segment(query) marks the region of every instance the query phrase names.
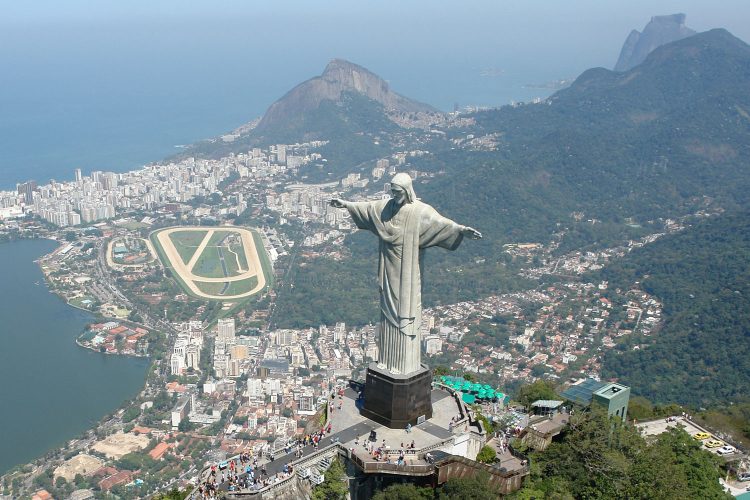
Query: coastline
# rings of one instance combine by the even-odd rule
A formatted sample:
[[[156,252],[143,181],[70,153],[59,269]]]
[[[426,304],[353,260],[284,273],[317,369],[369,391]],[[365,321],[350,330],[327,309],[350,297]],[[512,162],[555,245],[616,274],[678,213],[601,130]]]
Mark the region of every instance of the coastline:
[[[87,308],[79,306],[71,301],[54,286],[54,282],[50,279],[47,270],[42,264],[58,253],[65,245],[64,243],[50,235],[43,238],[33,238],[36,239],[47,239],[51,241],[55,241],[58,245],[54,250],[34,260],[42,273],[48,291],[58,296],[69,306],[92,315],[93,317],[102,321],[114,321],[146,330],[150,328],[140,323],[120,318],[106,316]],[[96,347],[81,340],[81,338],[86,330],[77,335],[74,342],[80,347],[84,349],[102,354],[139,358],[150,358],[150,353],[130,353],[103,351]],[[21,239],[30,239],[28,238],[18,238]],[[92,324],[91,322],[87,327]]]
[[[149,355],[104,357],[83,355],[75,355],[75,351],[84,352],[78,340],[80,328],[93,320],[92,311],[74,304],[52,288],[48,275],[42,268],[43,262],[65,245],[52,234],[16,235],[1,242],[7,262],[15,272],[6,275],[7,297],[21,298],[7,301],[10,308],[5,314],[10,314],[3,337],[5,354],[21,365],[25,365],[28,352],[34,352],[43,369],[37,370],[38,376],[29,375],[22,377],[24,392],[36,394],[26,405],[20,405],[16,416],[8,416],[2,423],[10,434],[5,443],[13,453],[6,454],[2,461],[3,476],[24,468],[32,467],[65,449],[69,443],[95,431],[109,416],[127,406],[127,402],[144,389],[151,363],[147,361],[123,361],[129,358],[149,358]],[[43,432],[33,431],[40,428],[36,415],[27,415],[39,397],[50,399],[47,404],[57,407],[70,406],[73,411],[55,425],[43,426]],[[6,359],[4,367],[8,374],[18,373],[18,366]],[[40,381],[49,379],[50,371],[65,374],[50,385]],[[91,400],[80,394],[103,391],[106,397]],[[16,390],[6,386],[3,397],[17,399]],[[76,346],[66,348],[70,343],[66,335],[71,335]],[[38,278],[28,274],[33,269],[42,275]],[[43,251],[43,255],[30,258],[37,249]],[[25,242],[21,240],[49,240],[49,242]],[[47,387],[49,390],[27,390],[36,387]],[[43,299],[51,293],[63,300],[55,298]],[[39,287],[43,277],[45,290]],[[40,245],[27,246],[23,243]]]

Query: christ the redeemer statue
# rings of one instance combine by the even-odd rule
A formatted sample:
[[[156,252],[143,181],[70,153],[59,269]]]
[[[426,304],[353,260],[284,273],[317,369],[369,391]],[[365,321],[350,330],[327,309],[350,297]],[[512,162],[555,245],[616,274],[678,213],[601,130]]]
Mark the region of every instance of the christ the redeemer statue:
[[[476,229],[458,224],[442,216],[431,206],[418,200],[413,189],[411,177],[404,173],[398,173],[391,181],[391,199],[368,202],[351,202],[338,199],[331,200],[332,207],[347,208],[358,228],[371,231],[379,237],[379,259],[378,274],[381,316],[380,324],[378,368],[384,369],[393,374],[407,375],[420,369],[421,287],[421,262],[425,248],[437,246],[454,251],[466,236],[477,240],[483,236]]]

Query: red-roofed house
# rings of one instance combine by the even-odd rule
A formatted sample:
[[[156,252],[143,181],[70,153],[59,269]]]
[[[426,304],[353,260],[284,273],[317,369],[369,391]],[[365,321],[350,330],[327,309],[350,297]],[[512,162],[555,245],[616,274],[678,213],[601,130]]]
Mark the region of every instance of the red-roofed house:
[[[183,393],[186,391],[186,387],[182,385],[181,386],[178,382],[174,381],[175,382],[170,382],[166,384],[166,388],[167,392],[170,392]]]
[[[148,333],[146,332],[140,333],[140,332],[128,336],[129,341],[130,339],[137,340],[143,337]]]
[[[152,459],[157,460],[161,459],[166,452],[167,452],[170,446],[167,442],[161,442],[155,446],[149,453],[149,455]]]
[[[47,490],[43,489],[38,491],[32,496],[32,500],[53,500],[52,496]]]
[[[108,466],[103,466],[95,471],[92,476],[99,477],[105,477],[113,475],[119,472],[116,468]]]
[[[121,471],[106,478],[99,482],[99,486],[102,491],[109,491],[113,487],[119,484],[125,483],[131,481],[132,477],[134,476],[134,472],[128,471]]]

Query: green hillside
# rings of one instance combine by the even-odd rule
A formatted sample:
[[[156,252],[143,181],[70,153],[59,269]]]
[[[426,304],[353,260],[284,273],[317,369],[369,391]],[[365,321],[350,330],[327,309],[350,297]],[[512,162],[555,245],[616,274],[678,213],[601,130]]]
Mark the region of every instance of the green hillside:
[[[449,138],[498,134],[500,143],[496,152],[446,148],[444,142],[428,146],[434,154],[412,160],[412,168],[445,173],[415,183],[416,194],[451,219],[479,228],[486,238],[464,243],[456,252],[428,251],[424,301],[428,304],[481,297],[494,292],[512,290],[520,284],[502,246],[511,242],[549,242],[555,233],[564,234],[559,251],[604,246],[656,230],[660,219],[692,213],[707,206],[732,208],[748,206],[750,187],[750,98],[750,47],[724,30],[712,30],[656,49],[643,64],[624,74],[596,68],[583,73],[571,87],[554,95],[547,103],[487,111],[475,115],[476,125],[464,130],[448,129]],[[372,281],[350,259],[334,264],[313,261],[300,271],[326,283],[349,283],[360,297]],[[334,311],[341,302],[333,290],[317,289],[316,299],[303,307],[310,324],[315,324],[330,311]],[[366,235],[357,234],[348,239],[349,250],[358,259],[374,259],[375,243]],[[311,295],[314,289],[303,284],[293,290],[297,298]],[[281,294],[282,313],[295,302]],[[571,217],[574,211],[584,215],[580,222]]]
[[[702,406],[747,398],[750,385],[750,211],[742,212],[706,220],[680,233],[665,237],[632,253],[603,271],[602,279],[610,279],[610,286],[626,288],[638,280],[642,289],[659,298],[664,304],[664,328],[650,339],[630,338],[617,349],[607,353],[604,359],[604,377],[614,377],[636,388],[638,393],[660,403],[671,402]],[[634,345],[642,342],[648,346],[634,351]]]
[[[476,114],[477,126],[469,131],[476,136],[493,133],[500,135],[498,151],[484,152],[453,151],[429,160],[447,174],[424,188],[423,196],[447,192],[449,196],[433,196],[445,211],[459,218],[473,216],[492,239],[548,237],[555,225],[571,226],[570,212],[577,211],[608,224],[619,224],[628,216],[641,223],[654,219],[689,213],[709,202],[728,208],[747,205],[750,200],[750,92],[750,47],[723,30],[713,30],[656,49],[643,64],[624,74],[601,69],[590,70],[581,75],[571,87],[555,94],[547,103],[504,108]],[[590,243],[597,240],[598,234],[590,235]]]

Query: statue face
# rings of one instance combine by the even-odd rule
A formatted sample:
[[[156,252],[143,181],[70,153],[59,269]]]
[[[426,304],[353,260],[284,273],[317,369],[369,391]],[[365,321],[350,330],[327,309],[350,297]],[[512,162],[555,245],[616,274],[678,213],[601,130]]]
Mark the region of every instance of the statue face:
[[[391,185],[391,194],[393,199],[397,204],[402,205],[406,202],[406,193],[404,189],[396,185]]]

